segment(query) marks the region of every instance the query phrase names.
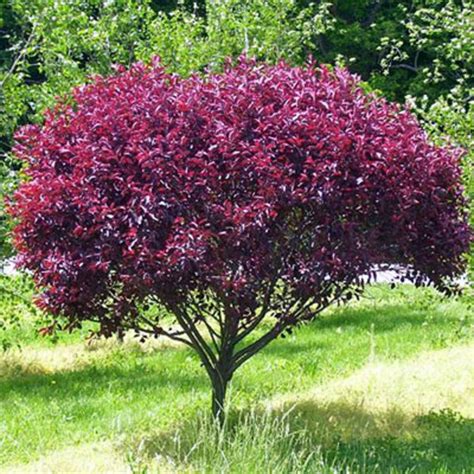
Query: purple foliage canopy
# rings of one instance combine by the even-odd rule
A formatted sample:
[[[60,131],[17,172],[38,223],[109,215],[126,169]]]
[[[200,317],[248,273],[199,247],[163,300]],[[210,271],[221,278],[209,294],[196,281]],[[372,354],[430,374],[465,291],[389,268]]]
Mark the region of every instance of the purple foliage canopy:
[[[224,371],[222,359],[231,361],[229,375],[255,352],[291,326],[311,318],[334,301],[347,298],[365,283],[363,277],[377,264],[404,264],[408,278],[420,284],[423,278],[441,289],[462,272],[470,237],[460,179],[459,150],[432,145],[411,112],[364,92],[355,76],[345,70],[314,66],[265,65],[243,58],[220,74],[182,78],[167,73],[156,59],[150,67],[139,63],[108,78],[96,77],[92,83],[74,90],[72,103],[64,103],[47,114],[44,125],[24,127],[17,135],[16,155],[28,162],[27,179],[16,193],[11,209],[18,222],[14,235],[23,266],[32,272],[42,293],[40,303],[54,313],[66,315],[73,323],[96,318],[106,336],[121,328],[132,328],[185,340],[197,350],[208,372]],[[176,318],[180,330],[166,329],[157,315],[150,321],[142,307],[157,302]],[[245,340],[266,316],[273,322],[267,332],[237,352],[236,344]]]

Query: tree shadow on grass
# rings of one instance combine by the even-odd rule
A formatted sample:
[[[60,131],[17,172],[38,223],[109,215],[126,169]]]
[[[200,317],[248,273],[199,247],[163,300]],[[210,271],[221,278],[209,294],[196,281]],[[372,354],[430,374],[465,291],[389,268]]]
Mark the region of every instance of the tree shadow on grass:
[[[192,414],[202,405],[201,400],[207,397],[209,390],[208,380],[197,359],[190,360],[190,351],[170,348],[167,353],[139,354],[112,354],[108,358],[97,360],[76,370],[68,370],[51,373],[21,373],[0,378],[0,465],[14,461],[28,462],[65,446],[111,438],[121,433],[159,426],[163,427],[171,425],[180,413]]]
[[[135,362],[128,366],[124,361],[133,351],[122,350],[117,359],[117,353],[112,353],[99,360],[92,360],[78,370],[73,368],[52,373],[32,373],[22,370],[15,374],[8,374],[0,379],[0,392],[4,397],[27,396],[33,392],[37,396],[66,398],[75,396],[79,392],[88,392],[91,397],[110,383],[114,384],[114,390],[121,391],[144,389],[155,386],[166,386],[183,392],[197,388],[208,389],[208,382],[204,371],[195,356],[195,370],[190,372],[188,360],[192,352],[182,347],[157,348],[152,354],[140,353],[135,349]],[[326,316],[310,324],[301,330],[317,335],[329,329],[341,327],[354,327],[364,330],[374,328],[375,334],[391,331],[404,324],[416,325],[421,327],[427,315],[418,309],[403,305],[382,304],[376,308],[348,308]],[[292,359],[303,353],[311,354],[316,349],[323,353],[331,353],[331,341],[320,339],[309,339],[297,335],[291,342],[278,340],[266,347],[262,353],[266,356]],[[446,328],[448,322],[440,315],[431,320],[430,324],[440,328]],[[163,356],[170,358],[157,365],[156,361]],[[180,370],[175,370],[178,364],[182,366]],[[238,382],[245,384],[244,378]],[[153,357],[155,362],[150,364]]]
[[[316,320],[297,330],[296,337],[291,340],[278,340],[265,348],[265,354],[271,356],[289,358],[293,355],[307,351],[314,351],[315,348],[325,351],[331,346],[335,330],[340,331],[336,340],[342,341],[345,336],[349,337],[353,331],[363,335],[366,340],[369,333],[375,336],[390,333],[410,326],[412,331],[420,331],[420,334],[427,334],[427,329],[433,332],[442,331],[446,336],[450,330],[454,333],[457,323],[453,317],[447,317],[438,307],[432,307],[428,310],[415,307],[405,304],[398,304],[380,303],[375,307],[351,307],[341,308],[332,313],[324,314]]]
[[[351,328],[352,327],[360,329],[369,330],[373,328],[378,332],[389,332],[405,324],[420,325],[424,323],[429,317],[432,324],[442,326],[446,325],[446,321],[442,319],[443,313],[436,307],[431,307],[429,310],[407,304],[390,304],[379,302],[377,306],[354,308],[349,307],[337,310],[335,314],[325,315],[314,322],[315,329]]]
[[[302,401],[271,410],[229,412],[224,435],[220,435],[206,414],[199,419],[185,421],[176,430],[138,438],[128,446],[129,458],[148,466],[155,459],[168,459],[174,465],[182,468],[186,466],[207,472],[238,473],[258,465],[259,472],[304,473],[324,472],[379,473],[432,473],[437,472],[470,473],[474,464],[474,421],[449,410],[440,411],[412,418],[399,411],[387,413],[372,413],[364,410],[361,406],[343,402],[320,405],[311,401]]]
[[[335,402],[322,406],[310,401],[304,401],[294,405],[294,417],[296,424],[309,430],[314,441],[322,440],[322,453],[327,463],[361,472],[439,472],[445,470],[449,472],[471,472],[474,465],[474,421],[448,409],[411,418],[399,410],[382,413],[375,413],[363,410],[360,406]]]

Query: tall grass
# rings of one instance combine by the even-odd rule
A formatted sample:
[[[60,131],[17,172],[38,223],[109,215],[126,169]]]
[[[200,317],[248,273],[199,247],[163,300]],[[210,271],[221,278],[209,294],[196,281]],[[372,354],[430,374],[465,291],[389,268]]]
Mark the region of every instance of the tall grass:
[[[133,451],[129,449],[127,459],[131,471],[136,474],[169,472],[188,473],[229,474],[254,473],[258,474],[351,473],[356,474],[397,473],[471,473],[474,456],[472,441],[474,434],[474,421],[447,410],[416,417],[413,430],[403,438],[388,437],[363,439],[342,440],[337,432],[330,435],[309,429],[303,416],[291,409],[283,413],[253,411],[238,415],[230,415],[227,423],[222,430],[204,414],[199,417],[199,421],[183,424],[177,431],[164,433],[154,438],[144,438]]]

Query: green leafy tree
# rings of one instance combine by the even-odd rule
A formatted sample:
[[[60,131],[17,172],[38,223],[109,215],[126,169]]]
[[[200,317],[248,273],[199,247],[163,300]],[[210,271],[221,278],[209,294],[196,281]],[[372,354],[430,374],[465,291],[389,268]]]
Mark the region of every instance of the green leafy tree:
[[[472,85],[474,65],[474,9],[471,1],[436,0],[428,1],[416,1],[410,10],[407,6],[399,6],[403,13],[401,27],[394,35],[382,37],[379,49],[382,55],[381,64],[387,76],[397,69],[406,69],[416,78],[406,90],[406,94],[418,97],[426,95],[432,101],[443,95],[448,94],[456,87],[466,88]]]
[[[474,9],[472,3],[467,1],[435,1],[408,14],[404,23],[405,35],[393,45],[383,63],[388,75],[392,68],[405,62],[411,62],[420,78],[420,90],[414,90],[408,100],[423,122],[433,140],[439,143],[450,142],[465,149],[463,160],[464,182],[471,203],[470,222],[474,225],[474,43]],[[474,257],[471,252],[470,273],[474,276]]]
[[[110,72],[112,63],[128,64],[134,60],[136,45],[148,42],[150,21],[155,15],[152,2],[139,0],[118,0],[114,1],[88,0],[55,1],[50,0],[8,0],[0,6],[0,190],[1,197],[0,210],[0,259],[10,252],[8,235],[10,225],[4,213],[4,196],[14,188],[21,166],[9,156],[13,141],[13,134],[18,125],[41,120],[43,110],[52,105],[56,96],[66,94],[72,86],[85,82],[90,74]]]
[[[315,51],[315,37],[333,28],[334,21],[329,12],[330,2],[324,1],[317,5],[311,5],[303,8],[292,0],[251,0],[244,2],[236,0],[207,0],[206,5],[206,16],[200,15],[198,10],[189,11],[181,7],[170,14],[160,12],[152,22],[150,42],[141,46],[138,59],[148,60],[153,54],[158,54],[168,69],[186,76],[195,71],[214,70],[219,69],[223,66],[225,58],[240,55],[244,51],[251,56],[274,63],[283,58],[294,64],[301,64],[306,60],[307,56]]]

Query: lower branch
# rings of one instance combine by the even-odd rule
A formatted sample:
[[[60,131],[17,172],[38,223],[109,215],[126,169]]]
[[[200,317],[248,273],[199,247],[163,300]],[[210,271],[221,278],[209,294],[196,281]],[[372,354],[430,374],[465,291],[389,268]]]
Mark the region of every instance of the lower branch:
[[[244,348],[235,354],[232,360],[232,371],[234,371],[250,358],[276,338],[285,330],[288,325],[281,322],[278,322],[274,327],[263,336],[253,343]]]

